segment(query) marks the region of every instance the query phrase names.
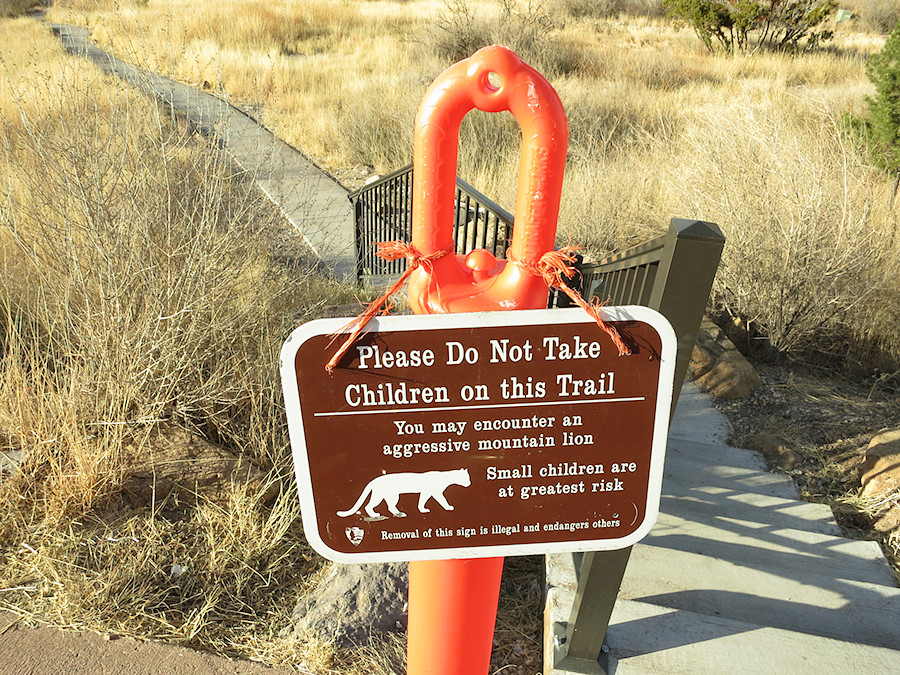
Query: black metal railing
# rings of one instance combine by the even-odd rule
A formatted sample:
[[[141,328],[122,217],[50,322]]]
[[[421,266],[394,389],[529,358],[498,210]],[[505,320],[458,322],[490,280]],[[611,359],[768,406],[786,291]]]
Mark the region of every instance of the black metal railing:
[[[385,261],[376,255],[376,244],[381,241],[398,240],[409,242],[411,238],[412,192],[413,169],[410,164],[348,195],[356,213],[357,274],[360,281],[376,284],[385,278],[400,275],[406,268],[406,260]],[[461,179],[457,178],[453,237],[457,253],[464,254],[476,248],[485,248],[499,258],[505,257],[513,226],[513,216],[508,212]]]
[[[370,278],[400,275],[406,269],[406,260],[386,261],[376,256],[376,244],[381,241],[400,240],[409,242],[411,237],[412,166],[408,165],[350,194],[349,198],[354,209],[357,257],[357,276],[360,281]]]

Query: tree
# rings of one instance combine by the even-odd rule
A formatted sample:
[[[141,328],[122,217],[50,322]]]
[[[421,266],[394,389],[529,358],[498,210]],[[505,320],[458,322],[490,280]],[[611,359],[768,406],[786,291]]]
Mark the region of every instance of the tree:
[[[872,158],[879,167],[894,175],[890,200],[892,205],[900,180],[900,21],[887,39],[883,51],[870,58],[867,64],[867,73],[876,90],[875,97],[867,97],[869,117],[866,127],[866,138]]]
[[[711,53],[718,46],[730,52],[742,51],[747,52],[761,49],[791,51],[812,49],[832,37],[832,31],[823,29],[822,24],[836,11],[836,0],[662,0],[670,16],[690,26]]]

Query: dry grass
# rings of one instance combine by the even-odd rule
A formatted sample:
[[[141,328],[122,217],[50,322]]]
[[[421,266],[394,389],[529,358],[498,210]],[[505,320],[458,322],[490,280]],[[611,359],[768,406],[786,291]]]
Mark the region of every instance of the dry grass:
[[[888,34],[895,26],[900,18],[900,4],[895,0],[854,0],[847,3],[841,3],[842,7],[849,9],[853,12],[853,18],[848,28],[883,34]]]
[[[287,271],[273,263],[273,247],[284,225],[273,207],[227,157],[142,95],[106,78],[84,62],[64,55],[56,39],[34,20],[0,22],[0,56],[4,63],[0,115],[0,344],[0,436],[4,450],[22,453],[21,469],[0,476],[0,582],[3,606],[25,615],[39,614],[61,624],[160,639],[287,665],[302,664],[323,673],[333,660],[329,645],[278,636],[298,595],[305,592],[321,561],[306,545],[290,477],[291,465],[277,370],[279,346],[290,329],[329,304],[347,299],[348,291],[300,266]],[[234,486],[225,500],[210,501],[201,493],[180,504],[131,505],[122,499],[122,489],[149,434],[161,424],[180,426],[212,440],[268,472],[270,482],[284,478],[288,487],[270,504],[263,503],[265,491]]]
[[[893,369],[900,354],[900,248],[896,213],[887,208],[888,180],[873,170],[841,126],[844,114],[865,112],[865,58],[883,45],[884,35],[865,31],[863,22],[841,26],[829,50],[805,55],[711,56],[690,31],[673,29],[651,2],[432,0],[311,0],[250,3],[232,0],[202,6],[182,0],[124,4],[110,0],[62,0],[51,9],[49,20],[90,26],[93,40],[129,61],[227,97],[341,177],[387,172],[410,162],[414,113],[427,84],[455,58],[490,41],[509,43],[552,79],[568,112],[572,132],[558,238],[584,245],[595,258],[658,234],[673,216],[702,218],[719,223],[730,240],[716,288],[719,307],[759,326],[777,350],[814,352]],[[1,29],[34,45],[5,52],[0,108],[5,126],[3,203],[5,266],[3,393],[0,421],[6,445],[25,448],[36,461],[28,470],[28,510],[7,521],[11,540],[39,549],[30,531],[60,537],[39,565],[28,548],[6,548],[3,564],[16,571],[9,582],[42,588],[22,594],[22,607],[70,606],[66,622],[95,606],[64,598],[55,582],[76,584],[101,558],[67,567],[50,563],[153,520],[149,513],[109,522],[96,515],[98,506],[110,502],[128,469],[123,440],[145,432],[155,419],[175,420],[277,468],[286,448],[270,366],[285,315],[307,311],[334,290],[309,277],[291,284],[267,262],[265,242],[275,217],[259,205],[229,164],[135,95],[110,86],[92,71],[69,64],[45,34],[25,22],[6,22]],[[214,616],[241,616],[227,597],[258,607],[240,581],[208,607],[189,591],[174,611],[161,601],[126,628],[276,661],[293,649],[307,649],[314,662],[352,671],[354,661],[334,661],[327,648],[246,637],[263,627],[245,616],[223,642],[206,631]],[[502,204],[513,204],[519,132],[509,115],[470,114],[463,127],[459,174]],[[255,533],[269,526],[284,534],[252,553],[231,542],[227,554],[257,570],[260,561],[307,554],[293,526],[278,530],[279,515],[243,494]],[[205,562],[217,550],[202,538],[233,516],[211,508],[176,525],[158,519],[149,528]],[[391,672],[401,645],[390,638],[366,657],[373,672]],[[171,584],[161,550],[145,557],[157,585],[140,589],[154,598]],[[858,10],[872,25],[888,23],[892,5],[872,1]],[[285,598],[302,588],[303,578],[271,572]],[[58,533],[68,518],[83,524],[72,540]],[[125,585],[104,596],[113,606]],[[71,96],[89,85],[92,97]]]

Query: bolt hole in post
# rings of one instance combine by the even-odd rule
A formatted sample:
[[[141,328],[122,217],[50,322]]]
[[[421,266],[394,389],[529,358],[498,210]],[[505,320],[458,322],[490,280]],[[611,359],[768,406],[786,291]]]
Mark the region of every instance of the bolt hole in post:
[[[412,246],[423,256],[454,250],[453,231],[459,131],[464,116],[475,108],[490,113],[507,111],[513,114],[522,132],[513,234],[507,260],[499,260],[483,248],[462,256],[444,252],[427,266],[419,266],[408,278],[409,305],[415,314],[425,314],[546,308],[549,288],[543,277],[530,272],[554,245],[568,138],[567,120],[559,97],[545,78],[505,47],[489,46],[442,72],[424,95],[416,120],[413,175]],[[410,563],[409,592],[408,673],[414,675],[478,675],[489,670],[503,564],[503,558],[417,561]]]
[[[493,71],[487,72],[484,85],[487,92],[492,93],[498,93],[502,86],[502,80],[499,74]]]

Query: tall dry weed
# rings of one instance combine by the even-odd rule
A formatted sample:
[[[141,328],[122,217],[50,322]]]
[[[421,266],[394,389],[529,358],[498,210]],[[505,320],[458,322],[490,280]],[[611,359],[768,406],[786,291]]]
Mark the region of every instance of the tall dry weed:
[[[687,129],[683,139],[685,155],[669,181],[685,212],[719,223],[729,240],[715,287],[716,298],[730,314],[757,325],[775,349],[784,353],[812,350],[844,352],[852,335],[858,337],[858,318],[897,277],[895,230],[897,221],[881,207],[877,194],[878,177],[865,164],[830,111],[814,101],[766,90],[748,90],[731,105],[708,110]]]
[[[106,78],[81,60],[65,60],[57,41],[44,28],[19,22],[33,52],[23,56],[14,40],[3,41],[0,56],[20,68],[5,71],[0,129],[0,397],[0,443],[23,462],[18,470],[0,474],[0,578],[4,605],[24,614],[37,612],[59,623],[160,638],[285,663],[294,657],[330,659],[326,649],[278,637],[294,601],[320,564],[303,539],[296,499],[288,486],[272,506],[263,504],[265,491],[234,486],[226,503],[215,503],[199,495],[175,517],[153,504],[130,506],[118,496],[137,463],[143,439],[160,425],[179,425],[219,443],[269,472],[269,483],[290,475],[290,458],[277,370],[279,346],[291,328],[346,291],[301,264],[285,269],[274,262],[275,244],[283,241],[281,219],[247,175],[236,169],[225,154],[142,94]]]

